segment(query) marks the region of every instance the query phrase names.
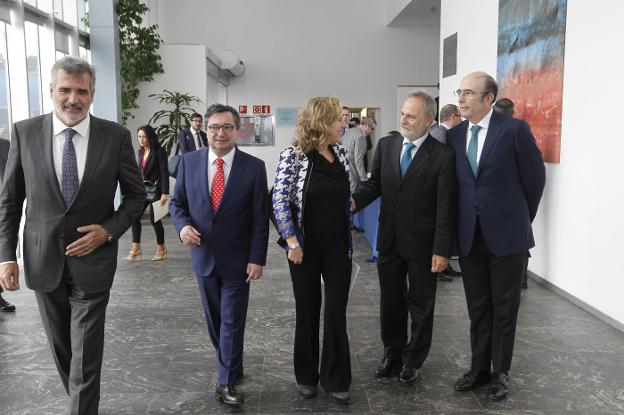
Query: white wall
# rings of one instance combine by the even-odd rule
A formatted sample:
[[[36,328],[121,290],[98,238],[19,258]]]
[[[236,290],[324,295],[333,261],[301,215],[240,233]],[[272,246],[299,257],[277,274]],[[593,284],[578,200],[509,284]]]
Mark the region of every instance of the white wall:
[[[234,79],[227,91],[228,103],[236,108],[240,105],[269,104],[273,112],[279,107],[300,107],[308,97],[323,95],[338,95],[345,105],[356,107],[377,107],[381,109],[378,129],[383,134],[398,127],[398,111],[396,105],[397,84],[436,84],[438,75],[438,28],[385,27],[386,5],[376,0],[266,0],[253,2],[241,0],[217,0],[208,2],[196,0],[157,1],[158,30],[166,43],[203,43],[218,54],[225,49],[234,50],[245,63],[245,74],[240,78]],[[270,181],[273,175],[280,150],[292,142],[293,128],[276,128],[276,143],[274,147],[245,147],[245,150],[265,160]],[[180,64],[177,70],[184,72],[189,65]]]
[[[624,169],[620,168],[624,145],[624,141],[615,124],[619,121],[624,93],[624,84],[615,76],[624,64],[624,57],[617,43],[624,38],[624,3],[619,0],[605,0],[598,5],[580,0],[568,0],[566,32],[563,110],[560,164],[547,164],[547,182],[539,213],[534,224],[537,245],[533,250],[529,268],[544,279],[619,323],[624,324],[624,270],[618,260],[623,253],[622,234],[624,227],[624,202],[622,187],[624,180]],[[440,36],[440,51],[444,37],[458,31],[458,75],[441,80],[441,103],[455,102],[451,91],[457,88],[462,77],[473,70],[483,70],[495,76],[497,35],[498,0],[467,2],[460,0],[442,0],[442,14]]]

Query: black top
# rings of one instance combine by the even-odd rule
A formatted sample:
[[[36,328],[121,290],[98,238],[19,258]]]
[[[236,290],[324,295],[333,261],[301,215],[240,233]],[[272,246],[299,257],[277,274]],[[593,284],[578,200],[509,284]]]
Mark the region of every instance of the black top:
[[[334,161],[330,162],[315,150],[307,154],[312,164],[305,200],[304,226],[306,235],[328,237],[334,237],[345,238],[348,220],[347,205],[350,189],[348,176],[338,158],[335,154]]]

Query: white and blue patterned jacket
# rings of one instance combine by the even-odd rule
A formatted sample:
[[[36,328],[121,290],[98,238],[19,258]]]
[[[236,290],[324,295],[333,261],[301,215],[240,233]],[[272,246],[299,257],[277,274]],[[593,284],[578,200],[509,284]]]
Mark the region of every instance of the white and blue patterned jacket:
[[[281,152],[275,175],[272,197],[272,203],[276,221],[276,226],[281,237],[280,245],[285,246],[285,240],[296,234],[300,244],[303,246],[304,242],[303,216],[305,197],[309,180],[309,175],[313,168],[313,164],[304,152],[294,146],[289,146]],[[332,147],[340,162],[343,166],[349,178],[349,165],[347,151],[338,144],[333,144]],[[351,234],[350,230],[352,218],[350,211],[350,196],[345,202],[345,210],[347,214],[349,226],[347,230],[349,243],[349,252],[352,253]]]

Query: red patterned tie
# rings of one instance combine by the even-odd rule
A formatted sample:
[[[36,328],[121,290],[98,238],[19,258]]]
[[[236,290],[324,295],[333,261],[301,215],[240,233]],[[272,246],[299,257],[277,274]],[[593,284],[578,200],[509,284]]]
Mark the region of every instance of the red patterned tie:
[[[223,159],[219,157],[216,161],[217,168],[215,176],[212,183],[211,198],[212,207],[215,212],[218,210],[224,191],[224,178]]]

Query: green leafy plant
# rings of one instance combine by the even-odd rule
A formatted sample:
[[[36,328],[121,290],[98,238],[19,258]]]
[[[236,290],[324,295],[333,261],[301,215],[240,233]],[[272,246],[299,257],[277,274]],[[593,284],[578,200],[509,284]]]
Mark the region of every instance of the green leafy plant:
[[[122,80],[121,90],[122,110],[122,121],[125,126],[128,119],[134,118],[133,111],[138,108],[137,100],[139,96],[138,85],[142,82],[148,82],[153,80],[153,75],[164,72],[158,49],[162,41],[157,31],[158,25],[142,26],[143,15],[149,11],[149,7],[138,0],[118,0],[116,6],[119,28],[120,64],[120,72]]]
[[[149,121],[150,124],[160,124],[156,129],[161,144],[169,154],[173,146],[177,141],[178,135],[181,128],[188,128],[190,125],[190,117],[195,110],[190,105],[201,102],[197,97],[184,93],[166,90],[162,93],[156,94],[150,94],[149,97],[155,99],[161,104],[168,106],[173,106],[173,109],[162,109],[153,114]]]

